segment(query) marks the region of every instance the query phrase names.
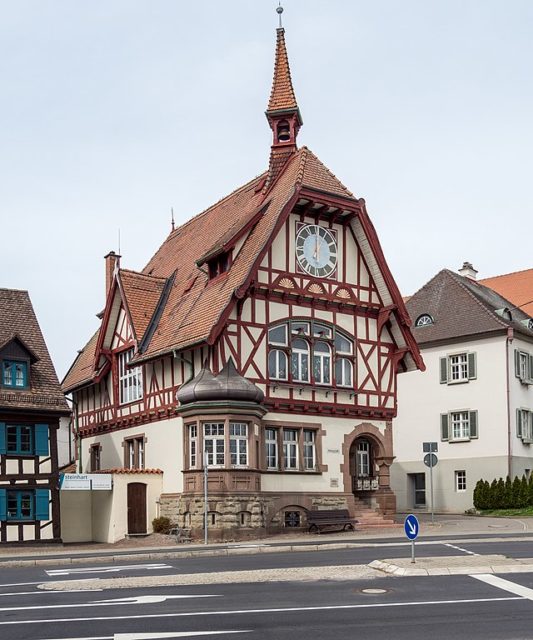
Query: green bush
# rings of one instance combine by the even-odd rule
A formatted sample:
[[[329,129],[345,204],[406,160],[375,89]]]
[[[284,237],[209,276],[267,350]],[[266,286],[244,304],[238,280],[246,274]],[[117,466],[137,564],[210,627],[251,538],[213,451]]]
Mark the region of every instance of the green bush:
[[[156,533],[169,534],[171,527],[171,523],[170,518],[162,516],[164,517],[155,518],[152,522],[153,531]]]
[[[473,495],[473,500],[475,508],[481,510],[508,509],[521,509],[529,506],[533,506],[533,473],[528,480],[525,475],[521,477],[516,476],[512,481],[508,476],[504,482],[503,478],[495,479],[490,483],[481,479],[476,484]]]

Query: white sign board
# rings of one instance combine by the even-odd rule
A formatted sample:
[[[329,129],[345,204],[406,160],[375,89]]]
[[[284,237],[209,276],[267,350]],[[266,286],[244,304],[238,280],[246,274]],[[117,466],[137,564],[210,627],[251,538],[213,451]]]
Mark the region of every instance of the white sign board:
[[[60,490],[112,490],[112,474],[60,474]]]

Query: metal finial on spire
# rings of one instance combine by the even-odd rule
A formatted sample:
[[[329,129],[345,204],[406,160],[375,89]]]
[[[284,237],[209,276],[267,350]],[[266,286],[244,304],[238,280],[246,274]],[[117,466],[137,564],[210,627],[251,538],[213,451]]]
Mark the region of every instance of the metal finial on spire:
[[[175,229],[175,225],[174,214],[173,207],[171,207],[171,228],[173,232]]]
[[[280,1],[278,6],[276,9],[277,14],[278,12],[279,18],[279,28],[282,28],[282,14],[284,10],[282,6],[281,5],[281,1]]]

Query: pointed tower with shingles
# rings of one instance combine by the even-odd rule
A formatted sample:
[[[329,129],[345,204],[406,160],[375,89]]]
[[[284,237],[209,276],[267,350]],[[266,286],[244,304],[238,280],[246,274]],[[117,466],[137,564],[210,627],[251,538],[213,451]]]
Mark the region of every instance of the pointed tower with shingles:
[[[277,34],[275,64],[272,88],[267,110],[266,116],[273,133],[273,138],[266,187],[270,186],[281,172],[287,161],[297,151],[296,139],[303,122],[293,88],[283,28],[279,26]]]

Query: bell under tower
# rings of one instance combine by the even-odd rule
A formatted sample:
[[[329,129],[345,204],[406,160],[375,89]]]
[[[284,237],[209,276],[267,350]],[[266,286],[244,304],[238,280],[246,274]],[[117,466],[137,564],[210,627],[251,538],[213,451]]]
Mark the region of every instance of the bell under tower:
[[[296,138],[303,122],[293,89],[284,35],[285,31],[281,24],[281,14],[283,10],[281,6],[276,9],[280,17],[280,25],[277,29],[276,48],[274,74],[272,88],[266,114],[273,135],[267,184],[272,183],[288,160],[297,150]]]

